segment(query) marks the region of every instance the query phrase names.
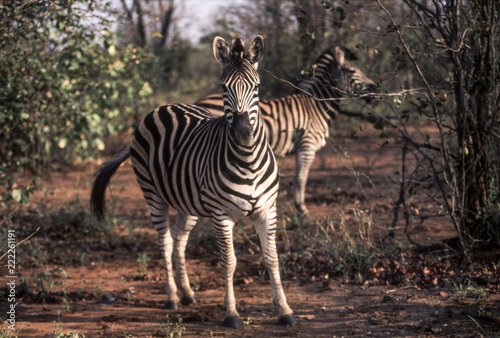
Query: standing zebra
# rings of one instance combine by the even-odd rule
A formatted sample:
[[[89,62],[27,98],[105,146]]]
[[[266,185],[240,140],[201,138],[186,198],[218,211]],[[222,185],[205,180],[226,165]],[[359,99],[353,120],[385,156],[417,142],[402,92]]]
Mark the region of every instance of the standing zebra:
[[[122,162],[130,156],[135,174],[150,209],[152,221],[158,233],[160,249],[166,261],[167,275],[167,309],[178,309],[179,300],[185,306],[196,302],[194,293],[190,286],[185,265],[185,249],[190,231],[194,228],[199,217],[211,217],[216,234],[221,255],[221,265],[226,281],[225,303],[227,310],[224,320],[224,326],[237,328],[241,325],[233,291],[233,276],[236,266],[232,234],[234,223],[246,216],[250,217],[259,236],[266,266],[270,275],[274,303],[279,306],[279,324],[294,325],[296,321],[288,304],[281,284],[275,239],[276,225],[276,200],[278,188],[278,170],[273,153],[267,142],[262,118],[258,106],[258,92],[259,78],[256,66],[263,56],[264,44],[262,36],[256,36],[246,50],[242,39],[234,39],[231,48],[223,38],[215,37],[213,45],[214,56],[223,68],[221,83],[223,90],[224,116],[216,118],[205,109],[193,105],[175,104],[160,107],[146,116],[135,131],[132,144],[100,169],[94,183],[91,199],[91,206],[96,215],[102,217],[104,210],[105,191],[111,177]],[[178,210],[178,215],[173,226],[169,225],[169,205]],[[175,261],[176,275],[175,280],[172,269],[172,252]],[[180,300],[177,295],[178,286],[183,295]]]
[[[345,57],[356,58],[341,47],[335,47],[325,51],[317,60],[313,78],[302,78],[297,85],[302,90],[295,94],[271,100],[261,100],[259,104],[265,124],[267,137],[270,145],[276,155],[285,155],[295,151],[296,157],[295,204],[300,213],[308,216],[308,210],[305,204],[305,188],[309,171],[317,151],[326,145],[329,134],[330,121],[337,116],[339,109],[339,101],[322,99],[341,98],[356,92],[370,102],[372,98],[369,94],[376,92],[376,85]],[[195,104],[210,109],[214,114],[223,111],[221,94],[214,94],[198,100]]]

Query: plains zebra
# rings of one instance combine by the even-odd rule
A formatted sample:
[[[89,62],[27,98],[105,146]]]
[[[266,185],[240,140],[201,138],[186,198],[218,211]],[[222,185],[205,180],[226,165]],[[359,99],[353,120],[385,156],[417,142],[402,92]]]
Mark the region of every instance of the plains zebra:
[[[322,99],[339,98],[355,94],[365,98],[369,103],[373,98],[370,93],[376,93],[376,84],[346,58],[355,59],[353,55],[342,47],[334,47],[323,52],[315,63],[316,67],[312,77],[301,78],[297,86],[302,90],[295,94],[271,100],[260,100],[259,104],[265,124],[267,137],[270,145],[276,155],[285,155],[295,150],[296,156],[295,205],[300,213],[307,215],[308,210],[305,204],[305,188],[310,167],[318,150],[325,146],[329,133],[330,121],[337,116],[339,109],[339,101]],[[223,109],[221,94],[214,94],[198,100],[195,104],[208,108],[215,114],[220,114]]]
[[[195,227],[198,217],[211,217],[216,234],[221,255],[221,264],[226,280],[226,292],[225,303],[227,310],[223,325],[236,328],[241,325],[233,291],[233,276],[236,266],[232,235],[233,227],[237,221],[248,215],[252,221],[261,243],[265,263],[270,275],[274,303],[278,305],[280,314],[278,320],[282,325],[295,325],[296,321],[288,304],[281,284],[275,239],[276,225],[276,200],[278,188],[278,170],[273,153],[267,142],[262,119],[258,106],[258,92],[259,78],[256,65],[262,58],[264,47],[263,37],[256,36],[246,50],[242,39],[234,39],[230,47],[224,39],[216,37],[213,44],[214,55],[223,68],[221,82],[223,90],[224,116],[216,118],[208,110],[193,105],[177,104],[162,106],[146,116],[136,129],[131,146],[100,168],[94,183],[91,199],[92,208],[97,215],[102,217],[104,210],[105,189],[118,166],[130,156],[135,174],[150,209],[152,221],[158,233],[160,248],[165,259],[167,271],[167,309],[177,309],[179,302],[184,305],[195,303],[194,293],[190,286],[185,265],[185,249],[190,231]],[[177,210],[178,214],[173,227],[169,225],[169,205]],[[175,280],[172,269],[172,252],[175,261],[176,275]],[[177,286],[182,291],[182,299],[177,296]]]

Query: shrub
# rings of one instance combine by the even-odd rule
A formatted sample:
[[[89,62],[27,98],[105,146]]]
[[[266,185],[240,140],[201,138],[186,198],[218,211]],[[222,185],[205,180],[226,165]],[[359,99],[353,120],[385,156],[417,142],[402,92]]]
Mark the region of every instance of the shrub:
[[[116,45],[116,34],[110,31],[110,21],[102,15],[110,3],[99,4],[93,1],[73,0],[62,1],[48,0],[31,1],[5,0],[0,5],[0,82],[0,142],[2,146],[0,150],[0,183],[6,190],[3,194],[4,200],[17,196],[12,194],[16,184],[16,175],[26,168],[36,172],[49,169],[54,162],[69,163],[85,160],[104,148],[104,137],[132,127],[140,106],[145,104],[152,91],[147,75],[148,64],[153,61],[153,57],[139,49]]]

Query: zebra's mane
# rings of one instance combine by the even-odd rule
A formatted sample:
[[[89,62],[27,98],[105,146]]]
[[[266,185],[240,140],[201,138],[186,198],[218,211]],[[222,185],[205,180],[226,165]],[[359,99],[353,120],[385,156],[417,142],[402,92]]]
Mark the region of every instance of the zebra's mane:
[[[249,60],[248,54],[245,49],[245,42],[242,38],[237,38],[232,41],[231,52],[232,55],[235,61],[239,61],[245,58]]]
[[[340,96],[335,89],[344,79],[343,76],[344,70],[350,69],[354,66],[349,60],[357,60],[356,55],[346,48],[342,46],[327,48],[316,60],[314,64],[317,68],[314,69],[314,74],[310,77],[303,77],[298,82],[298,86],[303,89],[309,91],[312,86],[318,86],[330,92],[328,96]],[[345,58],[342,65],[340,67],[340,63],[337,59],[335,49],[340,48],[344,53]]]

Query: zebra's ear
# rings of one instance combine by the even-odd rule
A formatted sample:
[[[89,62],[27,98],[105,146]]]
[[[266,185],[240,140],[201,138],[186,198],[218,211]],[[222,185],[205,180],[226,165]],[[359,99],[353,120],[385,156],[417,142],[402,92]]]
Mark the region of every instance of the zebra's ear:
[[[262,59],[264,52],[264,40],[262,36],[258,35],[250,42],[249,55],[249,61],[256,66],[258,62]]]
[[[222,38],[218,36],[214,38],[213,45],[213,53],[215,58],[219,63],[223,64],[228,59],[229,55],[229,47],[227,42]]]
[[[345,54],[342,48],[338,46],[337,45],[334,49],[334,54],[335,58],[337,61],[339,65],[339,66],[343,66],[345,62]]]
[[[358,59],[357,55],[347,48],[345,47],[341,47],[337,46],[336,48],[335,46],[335,56],[340,65],[344,65],[345,61],[345,60],[354,61],[358,61]]]

